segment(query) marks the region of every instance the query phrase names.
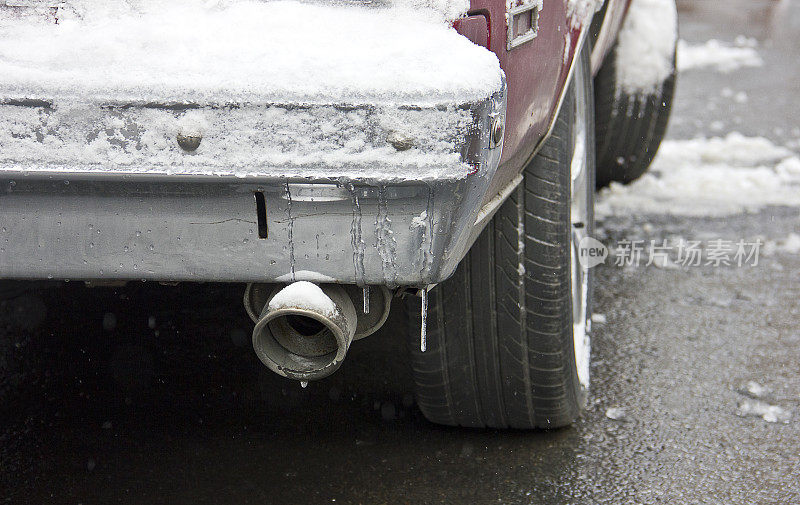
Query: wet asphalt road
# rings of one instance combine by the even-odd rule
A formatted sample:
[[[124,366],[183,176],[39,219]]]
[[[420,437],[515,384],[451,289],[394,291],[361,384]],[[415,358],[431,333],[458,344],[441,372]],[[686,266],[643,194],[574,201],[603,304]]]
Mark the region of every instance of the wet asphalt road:
[[[606,323],[593,325],[593,392],[589,410],[574,427],[548,432],[500,432],[442,428],[427,423],[415,406],[403,338],[406,322],[399,302],[382,332],[354,345],[340,373],[303,389],[264,370],[249,348],[250,323],[240,304],[240,286],[139,284],[123,288],[87,288],[78,283],[38,289],[0,307],[0,502],[23,503],[317,504],[488,503],[521,504],[667,503],[800,504],[800,256],[777,252],[751,267],[673,269],[598,267],[595,313],[605,314]],[[694,43],[714,37],[731,42],[739,34],[759,38],[765,67],[724,75],[699,70],[681,76],[671,138],[707,134],[710,123],[723,120],[726,129],[762,135],[781,143],[791,140],[798,111],[800,7],[792,2],[776,21],[765,13],[779,3],[769,0],[689,0],[682,2],[682,37]],[[605,219],[606,238],[660,239],[666,236],[781,239],[800,229],[799,209],[773,208],[756,214],[714,219],[649,216]],[[788,424],[735,415],[747,380],[769,387],[765,400],[793,415]],[[724,85],[748,92],[749,104],[734,104],[718,95]],[[609,408],[625,409],[621,420],[605,416]]]

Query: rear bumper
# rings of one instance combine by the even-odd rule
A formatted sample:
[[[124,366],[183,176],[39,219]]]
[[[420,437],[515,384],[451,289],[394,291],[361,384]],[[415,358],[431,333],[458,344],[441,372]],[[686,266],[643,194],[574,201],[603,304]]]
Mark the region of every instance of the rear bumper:
[[[71,123],[73,117],[86,118],[85,111],[73,116],[46,103],[8,103],[0,106],[4,115],[18,117],[12,131],[0,132],[0,271],[5,278],[98,280],[115,279],[269,282],[304,280],[363,284],[426,285],[446,279],[464,256],[476,234],[476,220],[499,162],[502,146],[491,139],[492,127],[504,122],[506,92],[504,88],[480,103],[425,108],[388,106],[353,107],[321,106],[279,106],[202,108],[114,104],[99,107],[91,122]],[[176,135],[203,136],[197,151],[187,152],[176,145]],[[398,132],[402,141],[398,150],[387,140]]]

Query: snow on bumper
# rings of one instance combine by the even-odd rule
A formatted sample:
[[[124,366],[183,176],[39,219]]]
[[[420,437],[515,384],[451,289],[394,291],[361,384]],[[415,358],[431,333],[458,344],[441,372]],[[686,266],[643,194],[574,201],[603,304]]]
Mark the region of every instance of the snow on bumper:
[[[364,284],[419,285],[437,282],[449,276],[466,252],[480,206],[499,162],[501,146],[491,134],[505,119],[505,86],[484,100],[466,104],[420,107],[389,105],[338,106],[326,105],[159,106],[150,104],[106,104],[95,107],[64,107],[41,101],[10,101],[0,106],[0,270],[6,278],[38,278],[260,281],[322,280]]]
[[[461,36],[433,10],[402,7],[275,1],[187,2],[67,0],[47,16],[24,6],[0,10],[0,262],[0,273],[7,277],[30,278],[210,280],[243,281],[333,280],[358,283],[425,284],[447,277],[466,251],[480,205],[500,158],[501,142],[491,140],[492,125],[502,128],[505,105],[504,77],[494,54]]]

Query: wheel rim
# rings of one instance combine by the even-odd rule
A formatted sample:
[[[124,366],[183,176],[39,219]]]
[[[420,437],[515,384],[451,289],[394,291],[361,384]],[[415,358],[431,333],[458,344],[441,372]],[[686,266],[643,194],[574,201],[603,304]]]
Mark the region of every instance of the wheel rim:
[[[571,184],[571,215],[570,246],[571,255],[570,270],[570,279],[572,298],[573,328],[573,341],[578,379],[582,387],[589,388],[589,376],[590,340],[587,332],[588,308],[588,268],[584,268],[578,260],[579,248],[582,239],[588,236],[589,218],[589,199],[590,183],[588,175],[589,157],[587,135],[588,124],[587,117],[588,99],[585,73],[576,68],[574,87],[576,92],[572,138],[574,147],[570,166]]]

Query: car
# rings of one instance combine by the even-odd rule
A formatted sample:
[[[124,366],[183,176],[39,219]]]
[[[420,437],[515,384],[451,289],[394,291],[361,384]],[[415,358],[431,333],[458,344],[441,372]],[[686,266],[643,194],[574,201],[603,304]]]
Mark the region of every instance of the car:
[[[429,421],[446,425],[520,429],[562,427],[576,420],[586,403],[589,384],[592,271],[581,263],[582,243],[594,234],[594,188],[635,179],[646,170],[665,132],[675,79],[675,0],[403,0],[367,2],[195,1],[4,0],[0,12],[0,273],[17,290],[21,281],[74,280],[95,284],[141,281],[243,283],[245,309],[254,322],[252,341],[256,355],[273,372],[302,383],[323,379],[338,370],[352,344],[383,326],[393,302],[405,304],[409,318],[407,338],[420,408]]]

